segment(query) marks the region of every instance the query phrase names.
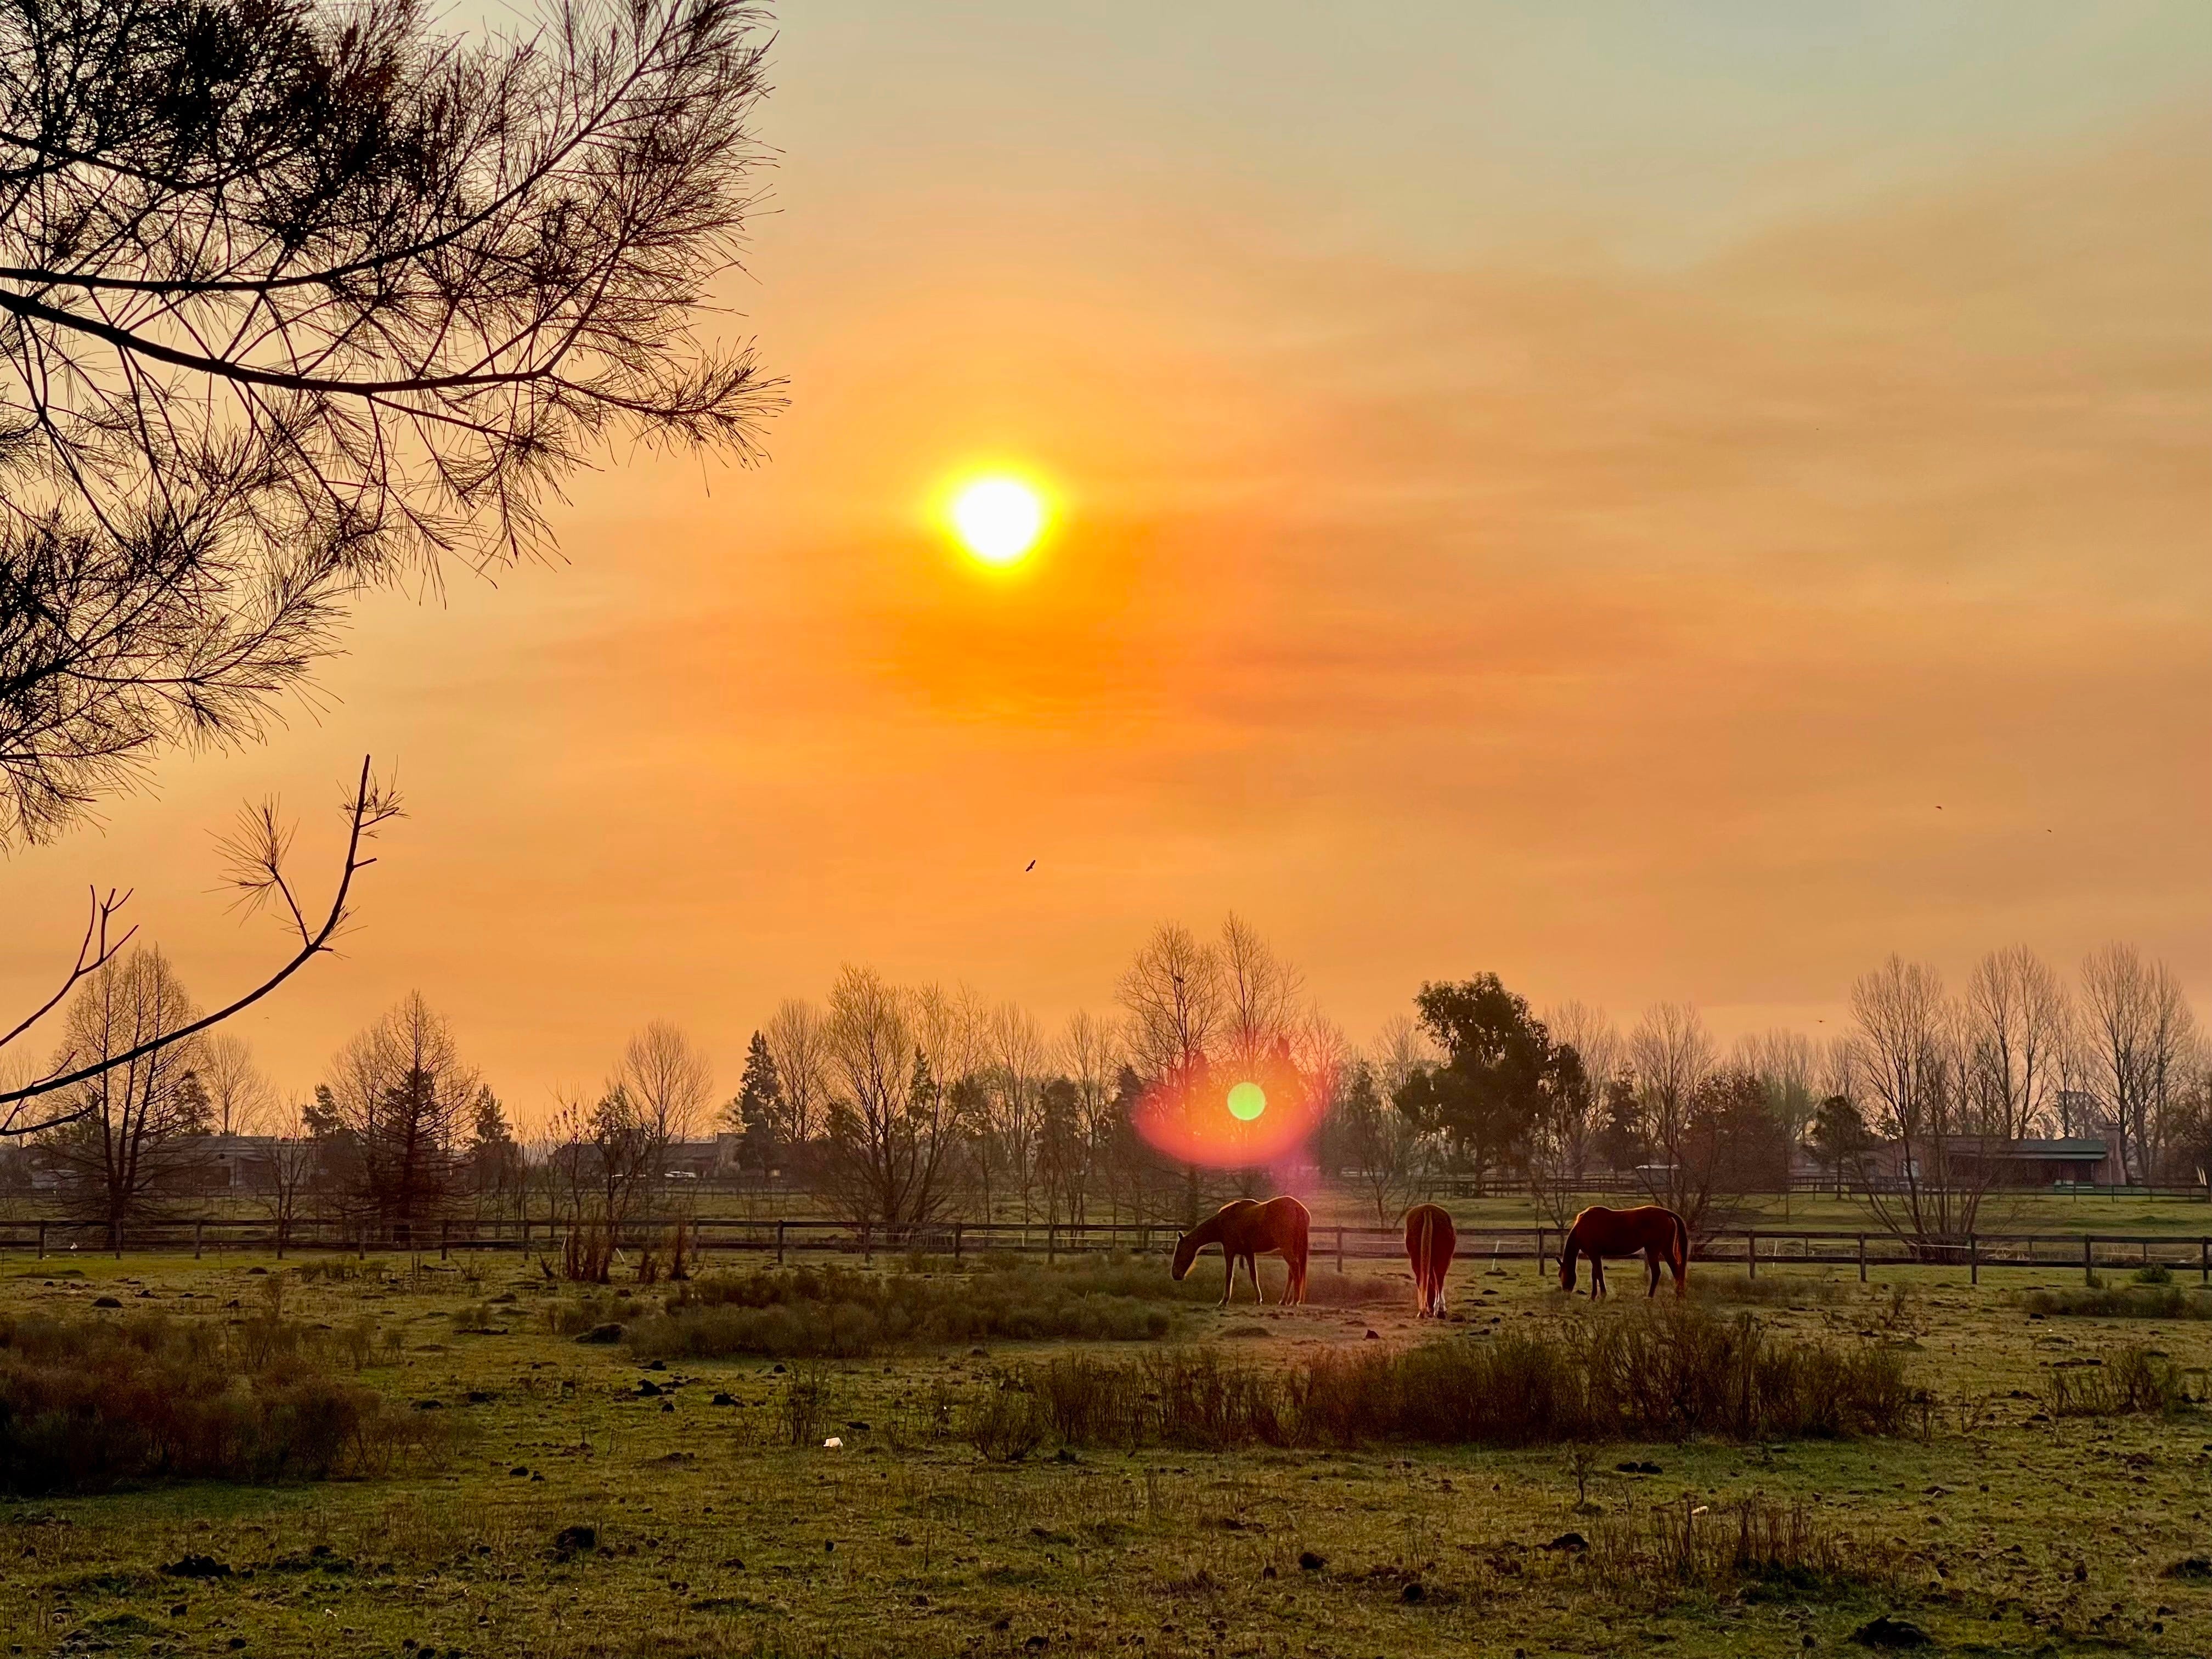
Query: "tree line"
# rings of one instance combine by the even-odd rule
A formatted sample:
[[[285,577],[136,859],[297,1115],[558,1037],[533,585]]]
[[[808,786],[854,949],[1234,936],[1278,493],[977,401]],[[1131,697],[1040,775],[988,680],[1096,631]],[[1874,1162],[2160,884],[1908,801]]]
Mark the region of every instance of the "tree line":
[[[735,1094],[720,1102],[706,1054],[678,1027],[656,1021],[631,1037],[599,1090],[564,1098],[529,1144],[428,1000],[412,993],[346,1043],[307,1100],[285,1107],[238,1036],[195,1027],[200,1013],[167,957],[150,945],[123,951],[88,975],[67,1004],[55,1065],[88,1067],[65,1121],[36,1143],[70,1211],[112,1222],[155,1213],[195,1188],[217,1135],[262,1132],[254,1192],[285,1221],[315,1206],[402,1238],[454,1213],[537,1212],[620,1229],[682,1209],[677,1148],[720,1134],[716,1157],[751,1179],[812,1194],[842,1215],[896,1228],[957,1217],[1187,1221],[1228,1193],[1256,1192],[1279,1172],[1195,1164],[1138,1132],[1146,1103],[1169,1090],[1206,1102],[1260,1071],[1292,1091],[1315,1126],[1301,1158],[1356,1188],[1382,1225],[1440,1175],[1521,1188],[1563,1218],[1596,1177],[1627,1175],[1700,1226],[1725,1213],[1734,1196],[1781,1187],[1801,1157],[1850,1182],[1886,1224],[1919,1237],[1963,1234],[1997,1179],[1990,1148],[2034,1135],[2109,1137],[2124,1180],[2197,1182],[2212,1159],[2212,1051],[2170,969],[2121,944],[2093,953],[2073,985],[2024,946],[1992,951],[1954,993],[1934,969],[1893,957],[1853,983],[1844,1026],[1825,1041],[1784,1028],[1746,1036],[1724,1050],[1692,1005],[1657,1003],[1624,1031],[1601,1010],[1571,1000],[1541,1012],[1492,974],[1422,985],[1407,1012],[1356,1045],[1312,1001],[1301,972],[1234,915],[1211,937],[1163,925],[1131,957],[1108,1011],[1079,1011],[1050,1030],[1024,1007],[939,985],[896,986],[866,967],[844,968],[820,1001],[788,998],[750,1036]]]

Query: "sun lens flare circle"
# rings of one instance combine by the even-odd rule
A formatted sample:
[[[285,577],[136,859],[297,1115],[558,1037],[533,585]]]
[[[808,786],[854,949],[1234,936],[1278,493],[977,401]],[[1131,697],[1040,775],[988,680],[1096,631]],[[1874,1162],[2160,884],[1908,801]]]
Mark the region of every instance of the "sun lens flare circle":
[[[1006,566],[1017,562],[1034,547],[1043,528],[1046,515],[1044,501],[1036,489],[1013,478],[994,477],[977,480],[961,489],[951,501],[950,517],[959,540],[975,558],[988,565]]]
[[[1249,1122],[1257,1120],[1267,1109],[1267,1097],[1261,1086],[1255,1082],[1243,1081],[1234,1085],[1228,1091],[1227,1106],[1231,1115],[1242,1121]]]

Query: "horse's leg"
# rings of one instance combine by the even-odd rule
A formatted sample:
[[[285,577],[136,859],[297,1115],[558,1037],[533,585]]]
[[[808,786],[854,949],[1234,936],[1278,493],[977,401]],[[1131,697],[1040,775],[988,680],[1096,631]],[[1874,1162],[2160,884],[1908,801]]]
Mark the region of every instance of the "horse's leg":
[[[1592,1253],[1589,1257],[1591,1272],[1592,1286],[1591,1297],[1593,1301],[1602,1299],[1606,1294],[1606,1288],[1602,1257]]]
[[[1224,1291],[1219,1305],[1225,1307],[1231,1303],[1238,1260],[1236,1251],[1224,1242],[1224,1247],[1225,1272]]]
[[[1661,1257],[1658,1246],[1653,1245],[1646,1248],[1645,1253],[1648,1275],[1647,1300],[1656,1296],[1661,1279]]]

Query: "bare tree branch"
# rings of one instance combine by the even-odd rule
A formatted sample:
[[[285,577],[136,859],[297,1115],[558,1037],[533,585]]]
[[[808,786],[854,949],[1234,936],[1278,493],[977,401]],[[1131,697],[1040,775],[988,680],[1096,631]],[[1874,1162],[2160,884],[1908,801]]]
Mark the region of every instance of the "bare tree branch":
[[[0,1138],[25,1136],[59,1127],[84,1115],[89,1108],[82,1106],[27,1121],[27,1104],[128,1065],[166,1044],[185,1041],[229,1018],[267,996],[315,957],[328,950],[349,918],[349,901],[356,876],[377,861],[363,850],[383,824],[404,814],[397,793],[373,778],[370,758],[365,756],[357,784],[344,811],[349,823],[346,851],[329,910],[312,933],[303,932],[300,950],[256,987],[220,1007],[149,1040],[87,1065],[70,1066],[24,1085],[0,1091]],[[269,878],[281,881],[281,873],[271,871]],[[17,1028],[17,1035],[37,1018]]]

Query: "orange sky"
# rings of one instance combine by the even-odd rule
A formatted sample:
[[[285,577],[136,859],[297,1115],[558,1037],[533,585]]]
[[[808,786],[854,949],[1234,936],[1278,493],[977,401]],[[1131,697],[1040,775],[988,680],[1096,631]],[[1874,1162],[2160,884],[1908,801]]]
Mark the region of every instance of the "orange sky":
[[[282,946],[222,912],[210,837],[240,799],[278,789],[322,832],[350,757],[396,758],[413,810],[368,879],[362,931],[244,1026],[276,1078],[304,1091],[345,1036],[410,986],[426,992],[525,1121],[603,1074],[630,1029],[665,1015],[698,1035],[732,1092],[746,1034],[782,994],[817,993],[845,959],[1023,1000],[1048,1018],[1108,1002],[1121,963],[1153,922],[1243,911],[1275,939],[1355,1037],[1401,1008],[1420,979],[1495,969],[1539,1001],[1696,1000],[1722,1030],[1834,1018],[1850,977],[1895,948],[1959,970],[1987,946],[2025,939],[2066,966],[2110,937],[2132,938],[2212,992],[2212,12],[2196,5],[2050,6],[1863,7],[1783,25],[1765,6],[1589,10],[1531,21],[1519,8],[1220,9],[811,7],[785,20],[765,135],[786,153],[737,303],[792,392],[761,471],[618,457],[556,515],[568,564],[368,606],[328,690],[264,749],[164,764],[154,793],[9,866],[0,989],[22,1003],[70,949],[84,881],[137,884],[138,915],[210,1001]],[[927,514],[948,478],[996,460],[1053,480],[1063,518],[1016,580],[981,579]]]

